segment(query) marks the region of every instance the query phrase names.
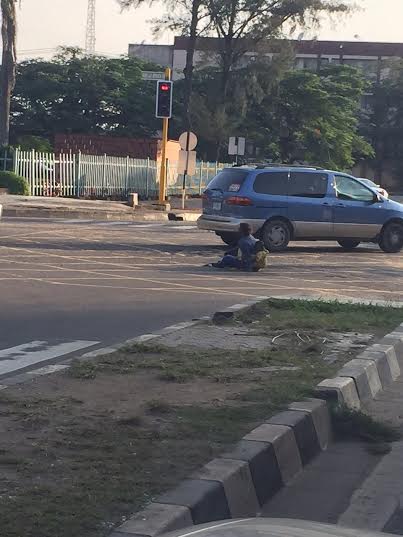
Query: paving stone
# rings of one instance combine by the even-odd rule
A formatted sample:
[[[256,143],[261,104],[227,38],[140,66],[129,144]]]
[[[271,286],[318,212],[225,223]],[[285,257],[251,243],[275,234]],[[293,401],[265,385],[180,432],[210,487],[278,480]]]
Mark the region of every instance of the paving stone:
[[[268,421],[269,424],[282,425],[291,427],[294,432],[296,441],[300,452],[302,464],[305,465],[309,463],[321,450],[317,434],[313,422],[312,415],[307,413],[296,410],[288,410],[271,417]]]
[[[297,410],[307,412],[311,415],[318,439],[321,450],[326,450],[332,438],[331,421],[328,406],[325,400],[317,399],[309,399],[304,401],[291,403],[288,407],[292,410]]]
[[[259,510],[260,506],[256,494],[248,462],[223,458],[219,458],[211,461],[193,475],[194,479],[203,479],[219,481],[223,485],[230,512],[232,518],[254,517]]]
[[[359,410],[361,406],[356,385],[353,379],[348,377],[337,377],[332,379],[326,379],[317,385],[315,389],[315,394],[319,397],[321,397],[331,401],[336,401],[341,404],[345,404],[348,408]]]
[[[152,503],[143,510],[133,516],[119,527],[116,531],[126,535],[134,536],[141,535],[145,535],[151,537],[167,532],[179,529],[193,525],[191,513],[189,508],[184,506],[172,505],[157,503]]]
[[[382,387],[375,362],[368,360],[353,359],[345,364],[343,368],[338,373],[339,376],[344,377],[349,377],[353,378],[356,384],[358,393],[361,400],[366,400],[375,397],[382,389]]]
[[[245,440],[267,442],[273,445],[276,458],[280,472],[282,481],[286,484],[297,474],[301,471],[302,467],[301,455],[297,443],[294,431],[290,426],[270,424],[266,423],[256,428],[244,437]]]
[[[165,504],[184,506],[190,509],[194,525],[230,518],[230,513],[223,485],[217,481],[213,481],[193,479],[186,479],[179,484],[176,488],[159,497],[155,502]]]
[[[270,442],[242,440],[236,444],[232,451],[223,455],[220,457],[238,461],[243,461],[248,463],[256,495],[260,506],[261,506],[283,486],[283,482],[274,447]]]

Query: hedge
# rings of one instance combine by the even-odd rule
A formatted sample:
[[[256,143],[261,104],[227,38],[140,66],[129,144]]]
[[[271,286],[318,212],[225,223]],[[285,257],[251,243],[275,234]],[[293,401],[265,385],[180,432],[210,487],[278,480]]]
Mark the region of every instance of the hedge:
[[[28,183],[26,179],[12,172],[0,171],[0,188],[7,188],[9,193],[9,194],[20,195],[29,195],[30,191]]]

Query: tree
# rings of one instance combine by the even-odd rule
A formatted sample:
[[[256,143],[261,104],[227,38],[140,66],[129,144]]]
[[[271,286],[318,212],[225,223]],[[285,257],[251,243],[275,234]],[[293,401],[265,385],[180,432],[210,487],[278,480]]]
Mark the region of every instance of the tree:
[[[161,18],[153,21],[154,27],[154,33],[157,34],[163,29],[168,29],[172,31],[179,31],[181,35],[188,36],[188,43],[184,73],[185,81],[183,91],[183,101],[184,121],[186,130],[190,130],[191,126],[191,113],[190,108],[192,92],[194,65],[194,56],[196,48],[197,38],[205,32],[209,26],[209,20],[205,25],[201,27],[202,22],[208,18],[208,13],[205,0],[166,0],[166,14]],[[132,7],[137,7],[142,4],[144,0],[117,0],[123,10]]]
[[[236,104],[236,109],[231,107],[228,115],[223,116],[219,101],[219,89],[220,71],[206,70],[197,73],[198,109],[194,121],[201,136],[200,148],[207,151],[210,159],[215,158],[214,145],[227,132],[244,136],[254,145],[255,152],[252,158],[259,161],[265,160],[288,163],[303,162],[336,169],[350,169],[358,159],[374,155],[371,146],[358,132],[360,116],[360,100],[368,86],[358,71],[348,66],[327,67],[318,72],[292,70],[284,57],[269,62],[262,60],[242,69],[236,70],[228,96],[228,101]]]
[[[41,136],[51,140],[56,132],[89,133],[105,133],[128,136],[147,137],[155,134],[159,127],[159,123],[155,118],[154,88],[153,83],[142,80],[142,70],[155,69],[155,66],[146,64],[135,59],[126,57],[111,59],[99,56],[88,56],[78,49],[67,48],[60,51],[52,61],[32,60],[21,63],[18,67],[18,74],[12,106],[12,121],[14,128],[14,139],[26,135]]]
[[[231,72],[245,54],[249,51],[257,51],[262,41],[283,36],[286,23],[297,25],[304,27],[319,22],[320,16],[326,13],[347,13],[350,9],[348,3],[342,0],[207,0],[209,12],[215,32],[220,39],[218,54],[220,58],[222,73],[222,86],[223,106],[226,106],[226,99],[231,79]]]
[[[2,44],[3,48],[0,75],[0,147],[8,146],[9,142],[10,116],[11,98],[15,83],[16,57],[16,42],[17,28],[15,0],[1,0],[2,30]]]

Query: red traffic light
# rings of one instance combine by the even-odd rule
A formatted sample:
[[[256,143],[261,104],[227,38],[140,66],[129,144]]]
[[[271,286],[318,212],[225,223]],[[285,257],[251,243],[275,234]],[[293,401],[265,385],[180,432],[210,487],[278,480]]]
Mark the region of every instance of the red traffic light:
[[[160,86],[160,90],[163,91],[168,91],[170,90],[170,86],[167,84],[161,84]]]

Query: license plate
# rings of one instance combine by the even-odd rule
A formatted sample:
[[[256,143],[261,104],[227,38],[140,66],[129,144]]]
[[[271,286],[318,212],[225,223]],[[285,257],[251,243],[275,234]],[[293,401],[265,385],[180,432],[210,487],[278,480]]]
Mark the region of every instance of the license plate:
[[[222,207],[222,203],[220,202],[213,202],[213,210],[220,211]]]

